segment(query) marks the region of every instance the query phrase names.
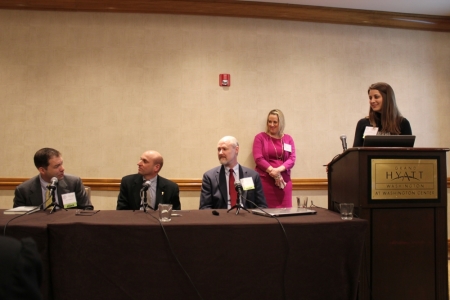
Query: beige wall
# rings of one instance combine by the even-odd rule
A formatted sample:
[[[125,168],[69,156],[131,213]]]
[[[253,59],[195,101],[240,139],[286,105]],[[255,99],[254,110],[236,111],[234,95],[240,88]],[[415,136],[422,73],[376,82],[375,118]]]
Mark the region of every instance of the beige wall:
[[[286,114],[286,132],[292,135],[296,143],[298,159],[292,173],[293,178],[326,178],[323,164],[342,151],[339,136],[346,133],[351,146],[356,122],[368,113],[367,86],[378,81],[386,81],[394,87],[401,112],[410,120],[418,147],[449,147],[450,109],[450,33],[446,33],[286,21],[216,17],[139,14],[22,11],[0,10],[0,118],[2,126],[0,133],[0,177],[30,177],[37,174],[32,162],[34,151],[45,146],[57,148],[64,153],[66,172],[89,178],[118,178],[136,171],[137,158],[145,149],[156,149],[164,155],[165,163],[161,175],[168,178],[201,178],[203,172],[218,164],[215,149],[218,139],[225,135],[235,135],[241,143],[240,163],[254,167],[251,150],[254,135],[263,130],[267,111],[278,107]],[[114,209],[117,192],[92,191],[93,202],[99,209]],[[296,191],[293,195],[310,195],[320,206],[326,206],[326,191]],[[198,205],[198,193],[181,192],[183,207],[195,209]],[[218,87],[219,73],[231,73],[231,88]],[[0,191],[0,207],[8,207],[14,191]]]

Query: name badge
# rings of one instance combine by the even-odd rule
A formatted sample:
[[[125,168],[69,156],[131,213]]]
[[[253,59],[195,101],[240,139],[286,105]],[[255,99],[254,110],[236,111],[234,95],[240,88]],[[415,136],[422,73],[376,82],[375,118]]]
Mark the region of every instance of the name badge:
[[[76,197],[74,192],[70,193],[64,194],[62,194],[63,207],[66,208],[76,207],[77,206]]]
[[[243,190],[250,190],[255,189],[254,184],[252,177],[246,177],[248,178],[244,178],[240,179],[241,184],[243,188]]]
[[[377,135],[378,129],[379,131],[378,127],[366,126],[363,136],[364,138],[367,135]]]
[[[292,152],[292,146],[289,144],[284,143],[284,151],[291,152]]]

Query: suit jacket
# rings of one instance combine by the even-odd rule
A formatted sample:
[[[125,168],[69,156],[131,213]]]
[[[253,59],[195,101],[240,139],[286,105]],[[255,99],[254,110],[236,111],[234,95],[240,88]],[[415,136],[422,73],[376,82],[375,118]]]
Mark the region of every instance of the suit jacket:
[[[40,288],[42,281],[42,261],[35,242],[30,238],[25,238],[20,241],[10,237],[0,236],[0,264],[1,268],[0,277],[0,299],[42,299]]]
[[[13,207],[24,206],[38,206],[44,203],[42,194],[42,190],[39,176],[35,176],[19,185],[15,190],[14,204]],[[64,179],[58,181],[56,192],[58,196],[58,201],[62,201],[62,194],[75,192],[77,204],[77,209],[93,209],[91,202],[85,190],[85,188],[80,178],[72,175],[64,175]]]
[[[120,190],[117,203],[117,210],[139,210],[141,201],[140,195],[140,191],[144,182],[142,175],[136,174],[123,177],[121,181]],[[158,175],[157,178],[155,210],[158,208],[159,203],[166,204],[172,204],[174,210],[180,210],[181,206],[179,196],[179,188],[177,184]]]
[[[203,175],[200,200],[200,209],[224,209],[228,208],[228,192],[225,171],[225,166],[218,166],[208,171]],[[267,208],[266,199],[264,195],[259,174],[253,170],[239,165],[239,177],[240,179],[248,177],[252,178],[256,189],[244,191],[242,199],[244,207],[249,208],[255,208],[255,205],[245,200],[249,200],[255,203],[258,207]]]

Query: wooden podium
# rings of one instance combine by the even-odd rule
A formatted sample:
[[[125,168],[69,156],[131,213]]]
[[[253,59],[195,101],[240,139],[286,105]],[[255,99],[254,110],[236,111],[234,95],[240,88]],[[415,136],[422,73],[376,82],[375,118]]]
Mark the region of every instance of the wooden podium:
[[[447,209],[447,189],[446,156],[447,148],[350,148],[332,161],[328,168],[328,209],[339,212],[339,203],[354,203],[356,217],[368,220],[370,225],[366,238],[365,248],[360,277],[358,296],[359,300],[413,299],[418,300],[449,299],[448,282]]]

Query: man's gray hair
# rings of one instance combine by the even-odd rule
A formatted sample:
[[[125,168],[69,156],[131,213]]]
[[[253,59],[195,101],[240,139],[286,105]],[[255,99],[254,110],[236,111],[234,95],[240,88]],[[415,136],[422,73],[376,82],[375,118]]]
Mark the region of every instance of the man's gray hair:
[[[238,145],[239,147],[239,144],[236,138],[232,136],[226,136],[224,137],[218,142],[223,141],[228,141],[235,149]]]

